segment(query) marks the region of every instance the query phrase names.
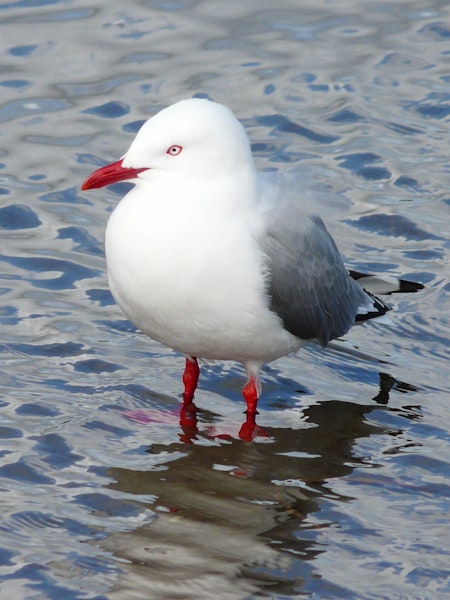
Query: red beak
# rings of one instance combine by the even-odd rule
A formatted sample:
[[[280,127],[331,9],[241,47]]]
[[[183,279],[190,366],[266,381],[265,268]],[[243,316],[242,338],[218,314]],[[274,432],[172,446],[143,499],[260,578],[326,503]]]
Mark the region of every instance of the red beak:
[[[121,181],[130,180],[137,178],[138,174],[148,169],[145,168],[127,168],[122,166],[122,160],[103,166],[96,170],[88,176],[80,188],[84,190],[99,188]]]

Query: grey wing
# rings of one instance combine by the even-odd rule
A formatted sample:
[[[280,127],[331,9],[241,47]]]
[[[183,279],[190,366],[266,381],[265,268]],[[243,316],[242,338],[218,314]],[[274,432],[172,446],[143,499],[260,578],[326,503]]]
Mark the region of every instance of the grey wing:
[[[360,286],[349,276],[339,251],[321,219],[316,216],[307,216],[282,202],[267,212],[264,219],[266,224],[259,238],[259,242],[268,259],[269,276],[268,281],[268,290],[271,299],[270,308],[278,314],[289,332],[302,339],[317,339],[324,346],[332,339],[344,335],[354,323],[359,307],[368,303],[369,298]]]

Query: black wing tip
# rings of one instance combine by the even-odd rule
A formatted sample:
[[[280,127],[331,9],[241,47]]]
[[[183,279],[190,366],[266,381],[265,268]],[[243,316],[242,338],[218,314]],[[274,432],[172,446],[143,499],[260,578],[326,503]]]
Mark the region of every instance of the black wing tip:
[[[399,293],[414,293],[419,291],[425,288],[424,284],[414,282],[407,280],[398,279],[400,286],[398,290]],[[389,292],[392,293],[396,293],[395,291],[393,292]]]
[[[362,313],[358,313],[355,318],[355,322],[361,322],[383,316],[389,311],[392,310],[392,307],[373,294],[365,290],[363,291],[368,295],[372,302],[372,307],[367,310],[367,312]]]
[[[386,282],[386,290],[377,290],[377,293],[380,293],[384,295],[389,295],[395,293],[415,293],[425,288],[424,284],[404,279],[396,279],[395,282],[395,287],[391,287],[394,285],[390,282]],[[350,270],[349,273],[351,277],[361,285],[365,290],[368,293],[364,285],[364,279],[377,278],[380,282],[384,281],[382,277],[379,278],[372,274],[362,273],[354,270]]]

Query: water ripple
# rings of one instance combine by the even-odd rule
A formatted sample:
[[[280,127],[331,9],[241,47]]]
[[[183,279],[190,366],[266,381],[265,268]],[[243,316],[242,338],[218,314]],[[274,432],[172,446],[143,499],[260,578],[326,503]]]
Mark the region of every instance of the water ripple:
[[[416,2],[365,3],[287,0],[281,7],[267,0],[256,3],[203,2],[199,0],[110,2],[88,5],[78,0],[17,0],[0,4],[0,33],[3,44],[0,111],[3,142],[0,157],[1,305],[0,490],[2,505],[0,552],[0,596],[107,600],[211,597],[239,600],[268,595],[279,600],[304,596],[326,598],[443,598],[449,596],[448,472],[449,256],[448,228],[449,6],[442,0],[425,7]],[[328,187],[346,193],[353,205],[340,221],[328,223],[351,269],[424,282],[421,293],[389,296],[393,325],[363,325],[327,350],[311,347],[265,368],[257,436],[251,444],[239,438],[244,406],[240,392],[245,375],[240,365],[204,364],[194,413],[180,414],[183,357],[147,339],[121,314],[108,289],[102,245],[107,216],[130,184],[119,185],[87,195],[79,187],[89,171],[121,156],[146,118],[177,99],[193,96],[211,98],[231,106],[248,130],[259,169],[285,168],[293,162],[306,163]]]

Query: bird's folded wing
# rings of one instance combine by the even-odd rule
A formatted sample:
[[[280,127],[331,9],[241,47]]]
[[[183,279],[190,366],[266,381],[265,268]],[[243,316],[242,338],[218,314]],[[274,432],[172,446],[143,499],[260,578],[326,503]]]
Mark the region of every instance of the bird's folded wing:
[[[341,256],[332,238],[321,219],[316,216],[304,216],[303,211],[289,210],[281,201],[281,206],[274,204],[273,208],[265,213],[265,226],[261,232],[259,242],[268,259],[268,290],[271,300],[270,306],[280,317],[289,332],[303,339],[317,339],[324,346],[332,339],[344,335],[354,323],[359,307],[368,303],[368,297],[359,285],[349,277]]]

